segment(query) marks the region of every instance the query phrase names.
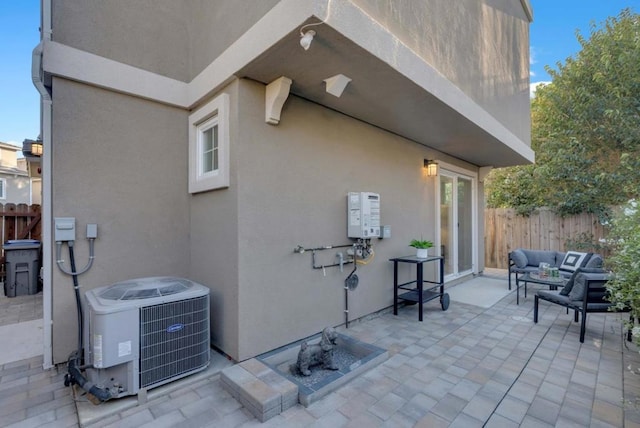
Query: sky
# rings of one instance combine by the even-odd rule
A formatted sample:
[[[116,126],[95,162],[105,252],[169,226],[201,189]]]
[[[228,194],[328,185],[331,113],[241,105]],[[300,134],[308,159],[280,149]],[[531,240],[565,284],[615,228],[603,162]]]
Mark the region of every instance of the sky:
[[[39,95],[31,81],[31,59],[32,49],[39,43],[40,7],[40,0],[0,0],[0,141],[21,146],[23,139],[36,139],[39,134]],[[530,0],[534,16],[534,20],[530,27],[531,79],[532,87],[541,82],[547,82],[551,79],[544,69],[546,64],[556,69],[556,64],[577,53],[581,49],[576,37],[576,29],[584,36],[588,37],[591,21],[599,25],[609,16],[617,16],[623,8],[631,8],[635,13],[640,13],[640,0]]]

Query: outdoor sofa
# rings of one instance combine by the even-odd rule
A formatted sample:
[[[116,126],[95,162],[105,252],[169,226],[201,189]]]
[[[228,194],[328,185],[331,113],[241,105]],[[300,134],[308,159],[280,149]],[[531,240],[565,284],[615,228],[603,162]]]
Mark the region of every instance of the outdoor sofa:
[[[558,268],[561,276],[568,278],[580,267],[589,268],[602,268],[603,264],[603,260],[602,256],[596,253],[586,253],[573,251],[563,252],[548,250],[533,250],[518,248],[508,254],[508,287],[511,291],[512,278],[512,274],[515,274],[516,285],[519,279],[519,275],[538,272],[540,263],[548,263],[550,267]]]

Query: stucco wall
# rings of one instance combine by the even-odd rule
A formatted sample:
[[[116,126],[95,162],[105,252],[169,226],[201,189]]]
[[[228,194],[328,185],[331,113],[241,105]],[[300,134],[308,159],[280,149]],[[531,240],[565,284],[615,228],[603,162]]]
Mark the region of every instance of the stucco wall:
[[[399,38],[491,114],[525,143],[530,144],[529,97],[529,23],[520,0],[429,0],[417,1],[389,0],[353,0],[364,10]]]
[[[99,234],[95,244],[95,261],[93,267],[79,278],[83,291],[131,278],[168,275],[189,276],[189,208],[187,188],[187,113],[181,110],[60,79],[53,79],[53,100],[52,159],[54,171],[52,203],[53,217],[76,217],[76,262],[79,269],[88,261],[88,247],[85,237],[86,223],[97,223]],[[53,341],[54,363],[66,361],[70,352],[75,349],[77,336],[76,311],[71,277],[61,274],[52,259],[53,270]],[[66,248],[63,256],[69,269],[68,254]]]
[[[237,0],[192,0],[190,3],[192,7],[190,16],[192,24],[190,30],[190,55],[189,66],[190,78],[194,77],[214,60],[229,46],[269,11],[279,0],[241,1]]]
[[[189,75],[189,40],[191,31],[190,26],[190,10],[183,1],[165,0],[137,0],[133,2],[126,0],[106,0],[96,1],[74,0],[55,0],[52,15],[53,40],[94,54],[173,78],[186,81]]]
[[[179,80],[190,81],[268,11],[278,0],[243,1],[233,0],[135,0],[103,0],[97,1],[75,0],[56,0],[52,16],[53,40],[101,56]]]
[[[435,180],[422,175],[423,158],[434,158],[434,152],[425,147],[291,95],[283,108],[280,125],[274,127],[264,123],[264,86],[244,79],[240,84],[238,112],[242,120],[233,144],[237,153],[238,184],[239,280],[239,354],[233,358],[244,359],[317,332],[326,327],[343,323],[345,299],[343,283],[353,265],[347,265],[342,273],[336,268],[312,270],[310,252],[294,255],[293,250],[298,244],[308,248],[350,243],[346,235],[346,196],[348,191],[373,191],[381,195],[382,224],[391,225],[392,238],[385,240],[374,239],[376,258],[369,264],[358,268],[360,286],[349,294],[349,311],[351,320],[392,305],[392,265],[388,258],[411,254],[414,250],[407,245],[411,238],[420,237],[435,240]],[[318,252],[318,264],[336,263],[337,249]],[[413,267],[402,270],[403,277],[414,274]],[[428,266],[427,273],[433,275],[433,266]]]
[[[239,130],[244,122],[238,116],[238,82],[234,81],[223,90],[230,98],[230,169],[230,184],[229,188],[195,194],[190,197],[191,226],[190,231],[190,278],[207,285],[210,289],[211,309],[210,313],[212,345],[235,357],[238,352],[238,338],[239,318],[238,301],[239,297],[238,282],[238,193],[240,188],[238,184],[238,152],[237,143]]]

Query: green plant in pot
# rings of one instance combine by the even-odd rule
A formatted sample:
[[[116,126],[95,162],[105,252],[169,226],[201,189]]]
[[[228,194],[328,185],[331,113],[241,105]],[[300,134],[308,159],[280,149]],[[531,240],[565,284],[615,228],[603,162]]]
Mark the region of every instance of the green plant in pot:
[[[417,254],[415,255],[419,258],[428,258],[428,249],[433,247],[433,243],[431,241],[422,239],[418,240],[414,239],[410,242],[409,246],[417,249]]]

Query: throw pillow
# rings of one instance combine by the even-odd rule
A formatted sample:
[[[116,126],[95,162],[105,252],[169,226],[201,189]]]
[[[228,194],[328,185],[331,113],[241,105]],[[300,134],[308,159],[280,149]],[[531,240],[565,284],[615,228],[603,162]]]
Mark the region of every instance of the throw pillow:
[[[563,261],[559,269],[562,270],[574,272],[578,268],[582,266],[583,260],[587,257],[587,253],[583,253],[579,252],[571,251],[567,252]]]
[[[575,278],[573,286],[568,296],[572,300],[582,300],[586,289],[586,273],[606,273],[606,271],[602,269],[598,268],[590,268],[592,269],[584,268],[580,268]]]
[[[564,296],[568,296],[572,289],[574,284],[576,275],[580,272],[581,269],[576,269],[572,274],[568,281],[564,286],[559,292],[559,294]]]
[[[510,255],[511,259],[515,264],[515,266],[519,268],[523,268],[527,266],[528,262],[527,256],[519,249],[515,249],[517,250],[512,251]]]
[[[559,292],[560,295],[569,296],[574,286],[575,281],[576,277],[579,273],[605,273],[606,271],[601,268],[577,268],[572,274],[570,278],[563,288]],[[576,300],[581,300],[583,295],[583,291],[579,293],[575,292],[580,298]]]
[[[588,261],[585,266],[587,268],[602,268],[604,263],[603,264],[603,259],[601,255],[597,254],[593,254],[591,258]]]

